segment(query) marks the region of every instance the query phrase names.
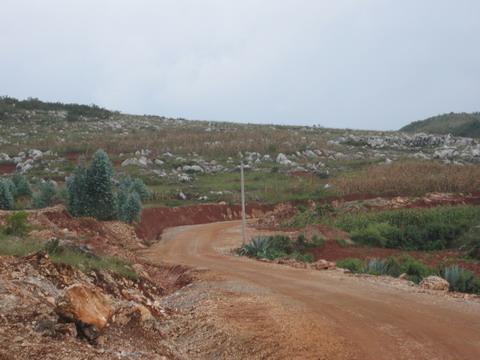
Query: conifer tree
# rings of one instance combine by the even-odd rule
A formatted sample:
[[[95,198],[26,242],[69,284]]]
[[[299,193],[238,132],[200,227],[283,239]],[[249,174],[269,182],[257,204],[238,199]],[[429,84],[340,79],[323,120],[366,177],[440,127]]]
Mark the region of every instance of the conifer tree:
[[[12,210],[15,208],[15,204],[14,197],[12,193],[11,186],[6,179],[0,179],[0,209],[5,210]]]
[[[35,194],[33,198],[32,204],[34,208],[43,208],[52,205],[53,200],[56,195],[56,188],[54,182],[49,180],[40,185],[39,193]]]
[[[120,211],[119,218],[123,221],[129,223],[139,220],[139,217],[141,210],[142,205],[140,197],[137,192],[131,192],[124,197],[124,202],[120,206]]]
[[[92,216],[100,220],[111,220],[115,218],[115,201],[112,180],[113,171],[112,166],[107,154],[102,150],[98,150],[93,156],[89,167],[86,173],[86,200],[88,211],[88,215]]]
[[[82,162],[75,170],[71,177],[67,180],[68,204],[68,209],[72,215],[78,217],[85,216],[89,215],[89,211],[87,195],[87,170]]]
[[[31,197],[32,195],[32,191],[27,179],[26,176],[22,175],[23,174],[16,173],[12,178],[12,180],[14,184],[16,189],[16,193],[15,196],[16,198],[25,197]]]

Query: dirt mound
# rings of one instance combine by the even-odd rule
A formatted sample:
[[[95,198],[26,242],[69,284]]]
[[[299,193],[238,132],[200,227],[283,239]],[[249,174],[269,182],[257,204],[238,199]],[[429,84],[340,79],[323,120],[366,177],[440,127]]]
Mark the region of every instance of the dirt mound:
[[[160,323],[172,316],[172,311],[160,305],[161,298],[166,292],[151,279],[141,276],[136,280],[127,279],[115,274],[103,271],[93,271],[85,274],[67,265],[55,264],[42,252],[23,258],[0,257],[0,358],[11,359],[41,358],[56,359],[83,359],[87,358],[110,359],[137,357],[148,359],[157,359],[159,354],[171,358],[178,358],[171,344],[159,330]],[[88,313],[89,321],[85,320],[86,310],[91,310],[91,299],[79,297],[75,298],[75,311],[70,311],[68,316],[63,316],[65,305],[61,303],[73,288],[89,291],[108,301],[110,314],[107,325],[102,329],[95,326],[95,319],[91,320],[92,312]]]
[[[229,205],[228,204],[206,204],[186,206],[172,208],[168,207],[161,207],[144,209],[141,216],[141,220],[136,229],[136,233],[138,237],[146,240],[155,240],[159,238],[164,229],[176,226],[200,224],[222,221],[237,220],[241,218],[241,209],[240,205]],[[247,217],[257,217],[272,209],[272,206],[259,204],[248,204],[246,208]]]

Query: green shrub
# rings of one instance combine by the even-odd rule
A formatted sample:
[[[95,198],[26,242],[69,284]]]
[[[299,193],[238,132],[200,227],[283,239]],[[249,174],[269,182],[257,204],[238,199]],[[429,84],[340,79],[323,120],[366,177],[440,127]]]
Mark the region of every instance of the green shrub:
[[[0,209],[3,210],[13,210],[15,207],[14,194],[12,193],[12,189],[7,179],[0,179]]]
[[[453,247],[458,240],[466,232],[477,223],[480,216],[480,208],[471,206],[448,206],[429,209],[408,209],[361,214],[349,214],[341,216],[334,220],[334,224],[338,227],[349,232],[353,240],[361,244],[409,250],[438,250]]]
[[[454,291],[470,293],[480,293],[480,278],[475,276],[472,272],[464,269],[456,265],[452,265],[444,268],[441,273],[442,277],[449,282],[449,287],[450,291]]]
[[[315,235],[312,236],[311,243],[312,247],[321,247],[325,245],[325,238],[324,238],[321,236],[315,234]]]
[[[39,192],[34,195],[32,203],[33,207],[38,209],[47,207],[52,205],[54,199],[56,195],[56,188],[55,184],[51,181],[46,181],[40,185]]]
[[[424,277],[431,275],[433,271],[420,261],[415,259],[409,255],[405,255],[398,259],[400,264],[401,270],[402,273],[406,273],[408,279],[418,284]]]
[[[347,258],[336,262],[337,267],[350,270],[353,273],[361,273],[365,272],[365,263],[363,260],[355,258]]]
[[[371,259],[366,262],[365,267],[365,272],[369,274],[376,275],[383,275],[388,274],[388,266],[385,260],[377,259]]]
[[[463,237],[462,241],[463,245],[461,246],[461,250],[465,251],[468,256],[474,259],[480,260],[480,225],[474,227]]]
[[[350,234],[351,238],[355,243],[365,245],[379,247],[383,247],[388,243],[388,239],[391,235],[396,229],[396,228],[386,223],[371,223],[365,228],[354,231]]]
[[[7,216],[5,220],[5,225],[3,230],[5,234],[10,235],[21,237],[25,236],[29,232],[28,218],[28,214],[24,211],[18,211],[20,212],[15,212]]]
[[[118,211],[117,215],[120,220],[127,223],[131,223],[139,220],[140,215],[142,207],[142,202],[141,204],[140,196],[135,192],[124,194],[117,198],[117,203]]]
[[[12,178],[12,182],[14,183],[16,190],[15,195],[15,199],[22,197],[31,197],[32,195],[32,191],[29,183],[26,177],[27,176],[21,175],[23,174],[16,173]]]
[[[116,212],[115,202],[112,179],[113,173],[113,168],[108,156],[103,150],[97,150],[93,156],[89,166],[86,172],[86,194],[88,211],[89,215],[100,220],[111,220],[115,218]]]

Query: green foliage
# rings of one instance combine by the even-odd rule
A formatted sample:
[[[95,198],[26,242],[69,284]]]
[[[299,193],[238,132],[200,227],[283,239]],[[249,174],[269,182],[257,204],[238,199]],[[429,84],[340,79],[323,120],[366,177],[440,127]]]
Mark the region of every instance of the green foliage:
[[[325,238],[316,234],[315,233],[312,237],[311,242],[312,247],[321,247],[325,245]]]
[[[455,136],[472,137],[480,137],[480,112],[474,113],[452,113],[435,116],[427,119],[426,120],[416,121],[402,128],[401,131],[410,132],[423,132],[441,134],[451,134]]]
[[[355,243],[364,245],[380,247],[384,247],[387,243],[389,238],[396,228],[386,223],[370,223],[366,228],[355,230],[350,233],[351,238]]]
[[[87,201],[88,215],[96,218],[100,220],[111,220],[115,218],[116,214],[115,202],[112,179],[113,173],[112,165],[107,154],[102,150],[97,150],[93,156],[89,167],[86,172],[86,197]]]
[[[83,164],[80,164],[75,170],[71,177],[67,180],[68,202],[68,209],[70,213],[74,216],[78,217],[85,216],[89,215],[89,200],[87,194],[87,170]]]
[[[10,97],[0,97],[0,113],[17,112],[20,110],[32,110],[39,111],[37,110],[50,111],[67,111],[67,120],[71,121],[80,119],[80,117],[85,117],[105,119],[109,118],[113,113],[96,105],[65,104],[58,102],[54,103],[50,102],[43,102],[36,98],[29,98],[25,100],[20,100]]]
[[[18,211],[20,212],[15,212],[7,216],[5,220],[5,225],[3,231],[5,234],[10,235],[21,237],[25,236],[29,230],[28,220],[27,222],[28,214],[24,211]]]
[[[365,272],[365,263],[363,260],[354,258],[347,258],[336,262],[337,267],[350,270],[353,273],[361,273]]]
[[[449,287],[450,291],[454,291],[480,294],[480,278],[475,276],[473,273],[460,267],[456,265],[446,267],[442,270],[441,274],[449,283]]]
[[[34,195],[32,203],[33,207],[38,209],[47,207],[52,205],[54,199],[56,195],[56,188],[55,184],[51,181],[47,181],[42,183],[39,188],[39,192]]]
[[[138,220],[141,212],[142,207],[142,203],[140,197],[137,192],[125,193],[121,191],[118,196],[117,201],[118,212],[117,214],[119,219],[127,223],[131,223]]]
[[[467,256],[480,261],[480,225],[479,225],[472,228],[469,232],[465,234],[462,240],[463,245],[461,249],[466,252]]]
[[[304,261],[309,262],[313,261],[313,256],[306,252],[306,242],[302,234],[294,243],[288,236],[278,235],[274,235],[272,236],[259,236],[255,237],[247,244],[242,247],[238,251],[240,255],[261,258],[273,259],[277,258],[288,257],[293,258],[299,261]]]
[[[480,215],[480,208],[471,206],[451,206],[428,209],[409,209],[368,213],[364,214],[349,214],[338,217],[333,222],[338,227],[349,232],[353,240],[358,243],[367,245],[410,250],[437,250],[453,247],[463,234],[476,224]]]
[[[142,180],[138,178],[133,178],[129,176],[124,178],[120,181],[120,189],[126,190],[127,192],[132,193],[134,192],[137,193],[141,201],[145,201],[149,199],[151,195],[150,191]]]
[[[12,210],[16,207],[15,206],[14,196],[12,192],[11,181],[10,181],[6,179],[0,179],[0,209],[3,210]]]
[[[29,183],[26,177],[27,176],[17,173],[12,177],[12,181],[15,186],[15,199],[22,197],[31,197],[32,195],[32,191]]]

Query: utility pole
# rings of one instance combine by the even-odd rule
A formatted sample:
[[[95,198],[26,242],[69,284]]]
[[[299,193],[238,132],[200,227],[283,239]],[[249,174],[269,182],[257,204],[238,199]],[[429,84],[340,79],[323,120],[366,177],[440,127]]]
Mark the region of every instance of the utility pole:
[[[246,243],[246,225],[245,204],[245,199],[244,178],[244,171],[243,160],[242,158],[240,167],[241,173],[241,193],[242,213],[242,244],[245,245]]]

